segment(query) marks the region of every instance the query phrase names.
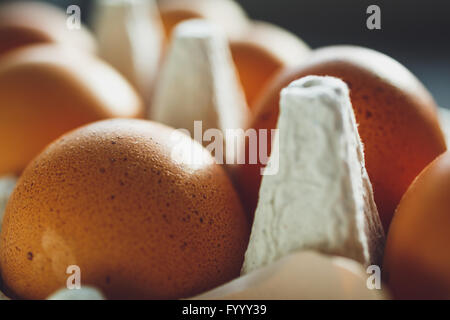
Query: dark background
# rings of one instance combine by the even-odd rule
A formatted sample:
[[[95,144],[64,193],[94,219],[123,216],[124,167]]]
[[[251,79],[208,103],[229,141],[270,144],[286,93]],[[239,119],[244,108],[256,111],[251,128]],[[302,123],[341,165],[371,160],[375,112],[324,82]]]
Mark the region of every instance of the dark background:
[[[290,30],[298,35],[313,48],[334,44],[354,44],[370,47],[385,53],[395,58],[411,70],[430,90],[440,105],[450,108],[450,0],[382,0],[378,1],[358,0],[237,0],[246,10],[251,18],[273,22]],[[366,9],[371,4],[376,4],[381,7],[382,19],[382,30],[369,31],[366,27]],[[89,16],[95,0],[52,0],[48,1],[66,7],[71,4],[78,4],[82,10],[83,19],[89,22]]]

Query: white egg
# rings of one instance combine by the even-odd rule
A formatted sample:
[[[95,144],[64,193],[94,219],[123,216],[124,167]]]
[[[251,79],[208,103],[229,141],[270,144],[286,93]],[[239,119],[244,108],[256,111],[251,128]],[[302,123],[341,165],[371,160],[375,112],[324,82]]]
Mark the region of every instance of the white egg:
[[[361,264],[346,258],[323,255],[312,251],[304,251],[292,254],[266,267],[259,269],[220,287],[199,296],[192,298],[192,300],[317,300],[360,300],[384,299],[386,295],[382,285],[380,289],[369,289],[367,282],[372,283],[372,273],[366,273]]]
[[[84,287],[80,289],[62,289],[56,292],[47,298],[47,300],[105,300],[103,295],[98,289],[90,287]]]

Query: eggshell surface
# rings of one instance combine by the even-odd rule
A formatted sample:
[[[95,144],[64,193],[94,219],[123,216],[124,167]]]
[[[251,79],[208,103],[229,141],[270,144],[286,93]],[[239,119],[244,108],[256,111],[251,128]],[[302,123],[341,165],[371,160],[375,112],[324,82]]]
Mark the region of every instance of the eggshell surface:
[[[209,152],[189,138],[173,140],[174,129],[150,121],[118,119],[99,122],[77,129],[54,142],[25,170],[7,206],[1,237],[0,267],[5,286],[12,296],[27,299],[43,299],[65,285],[69,275],[65,273],[69,265],[79,266],[81,273],[81,284],[99,288],[108,299],[176,299],[196,295],[231,280],[239,275],[249,235],[249,225],[237,195],[225,171],[213,161]],[[187,150],[205,161],[180,161],[176,154],[182,155],[182,150]],[[174,148],[181,149],[174,153]]]
[[[384,271],[389,285],[395,298],[402,299],[450,299],[450,293],[450,204],[450,153],[447,151],[428,166],[417,178],[401,200],[392,223],[387,240],[384,262]]]
[[[14,49],[28,45],[43,43],[58,43],[83,50],[87,52],[95,52],[96,48],[96,44],[94,39],[87,29],[82,26],[78,29],[74,30],[69,29],[67,22],[69,17],[65,12],[58,8],[41,2],[36,2],[14,1],[0,6],[0,55]]]
[[[288,68],[268,86],[267,90],[254,107],[254,116],[248,127],[256,129],[274,129],[278,118],[280,90],[294,80],[309,75],[330,76],[341,78],[349,86],[351,98],[361,138],[364,145],[367,170],[374,189],[375,199],[385,231],[387,231],[396,207],[407,188],[424,167],[446,150],[446,143],[438,119],[436,106],[431,96],[419,81],[404,67],[389,57],[369,49],[351,46],[333,46],[316,50],[308,61],[295,68]],[[246,164],[237,168],[237,181],[244,204],[250,213],[254,212],[257,201],[261,178],[259,165]],[[270,137],[268,141],[270,151]]]
[[[230,46],[235,64],[246,95],[248,106],[251,108],[267,84],[283,67],[292,66],[302,63],[310,53],[309,47],[297,36],[282,28],[266,22],[256,21],[250,24],[246,31],[240,37],[230,40]]]
[[[126,118],[139,117],[143,112],[142,101],[130,84],[114,69],[91,55],[59,45],[35,45],[16,50],[4,56],[0,61],[0,174],[20,173],[33,158],[48,144],[66,132],[82,125],[104,119],[122,117]]]

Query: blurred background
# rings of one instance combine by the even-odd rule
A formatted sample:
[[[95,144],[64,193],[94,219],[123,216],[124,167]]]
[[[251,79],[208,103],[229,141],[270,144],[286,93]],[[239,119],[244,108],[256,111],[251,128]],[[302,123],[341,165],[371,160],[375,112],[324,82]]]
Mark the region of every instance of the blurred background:
[[[431,91],[439,105],[450,108],[450,0],[384,0],[380,1],[356,0],[237,0],[247,12],[251,18],[275,23],[297,34],[313,48],[334,44],[354,44],[369,47],[388,54],[409,68],[425,85]],[[366,29],[366,8],[373,3],[381,7],[382,30],[371,30]],[[95,0],[50,0],[46,1],[65,7],[72,4],[81,6],[83,20],[89,23],[89,16],[92,12]],[[0,0],[1,3],[9,0]]]

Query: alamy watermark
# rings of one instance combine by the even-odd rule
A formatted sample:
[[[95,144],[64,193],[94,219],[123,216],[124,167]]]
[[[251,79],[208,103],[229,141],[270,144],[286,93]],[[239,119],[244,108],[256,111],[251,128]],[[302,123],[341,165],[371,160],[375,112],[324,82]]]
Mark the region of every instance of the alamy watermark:
[[[367,19],[366,24],[366,25],[369,30],[380,30],[381,28],[381,8],[377,5],[371,5],[367,8],[366,13],[370,15]]]
[[[279,167],[279,138],[278,129],[269,130],[265,129],[255,130],[257,129],[227,129],[223,131],[219,129],[211,128],[203,131],[202,121],[194,121],[193,138],[190,131],[186,129],[179,129],[174,131],[170,138],[174,145],[171,151],[171,157],[176,163],[185,164],[192,166],[199,166],[210,164],[213,160],[200,151],[198,144],[203,145],[212,156],[216,163],[232,165],[236,164],[241,165],[245,164],[254,165],[258,164],[265,167],[261,169],[261,175],[274,175],[278,173]],[[271,155],[269,148],[271,144]]]
[[[377,265],[371,265],[367,267],[366,272],[368,274],[370,274],[366,282],[366,285],[369,290],[380,290],[382,289],[381,268]]]
[[[81,270],[79,266],[75,265],[71,265],[67,267],[66,272],[69,276],[67,279],[66,284],[67,289],[71,290],[80,289],[81,289]]]
[[[81,28],[81,10],[79,6],[75,5],[70,5],[69,7],[68,5],[66,12],[68,16],[66,23],[67,28],[72,31],[73,30],[80,30]]]

